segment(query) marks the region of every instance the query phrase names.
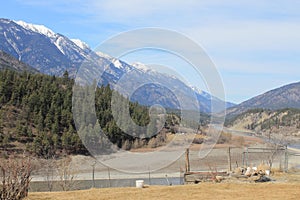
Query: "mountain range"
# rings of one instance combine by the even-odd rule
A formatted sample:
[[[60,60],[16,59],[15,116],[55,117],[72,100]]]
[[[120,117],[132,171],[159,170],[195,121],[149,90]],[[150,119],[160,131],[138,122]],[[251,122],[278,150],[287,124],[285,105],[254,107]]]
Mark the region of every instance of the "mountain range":
[[[239,104],[228,109],[227,110],[227,117],[229,118],[243,113],[250,109],[258,108],[274,110],[282,109],[287,108],[296,108],[300,109],[300,82],[296,82],[269,91],[252,98]]]
[[[139,65],[132,65],[112,57],[101,52],[94,52],[83,42],[77,39],[70,39],[63,35],[55,32],[42,25],[36,25],[20,21],[15,21],[7,19],[0,19],[0,50],[12,56],[21,62],[44,74],[60,76],[67,70],[71,77],[75,77],[76,73],[82,64],[87,60],[94,65],[98,64],[93,60],[105,60],[110,62],[109,66],[105,68],[100,79],[102,84],[110,84],[112,88],[121,91],[125,88],[130,91],[125,91],[124,95],[129,96],[131,101],[137,101],[144,105],[161,104],[163,107],[176,109],[181,108],[183,102],[187,104],[184,109],[191,109],[198,108],[202,112],[210,113],[212,104],[217,107],[214,111],[220,111],[225,108],[233,106],[234,104],[222,100],[196,88],[192,88],[179,79],[175,77],[152,70],[147,70]],[[126,82],[121,78],[130,73],[131,77]],[[132,93],[130,93],[133,88],[136,90]],[[121,86],[119,81],[123,81]]]
[[[63,35],[54,33],[54,32],[42,25],[34,25],[19,21],[18,22],[6,19],[0,19],[0,50],[1,50],[13,56],[19,60],[29,65],[43,73],[53,75],[62,75],[65,70],[68,70],[71,75],[76,73],[76,69],[88,55],[90,50],[88,49],[83,49]]]
[[[37,25],[31,24],[21,21],[15,21],[7,19],[0,19],[0,62],[1,68],[10,68],[19,71],[23,68],[28,71],[38,72],[50,75],[61,76],[67,70],[71,77],[75,77],[76,73],[84,61],[103,60],[108,61],[109,65],[105,67],[100,79],[100,84],[109,84],[124,95],[129,97],[131,101],[136,101],[144,105],[148,105],[159,104],[167,108],[173,108],[178,109],[183,103],[187,102],[186,108],[200,108],[200,111],[210,113],[212,104],[217,107],[216,111],[221,111],[225,106],[228,118],[233,117],[245,112],[250,109],[257,108],[269,109],[273,110],[287,108],[300,108],[300,82],[283,86],[252,98],[237,105],[229,102],[225,102],[196,87],[191,87],[183,81],[176,77],[156,71],[141,63],[137,63],[129,64],[123,61],[100,52],[95,52],[89,48],[87,44],[77,39],[70,39],[63,35],[55,32],[42,25]],[[126,76],[130,73],[130,77]],[[93,65],[98,64],[94,62]]]

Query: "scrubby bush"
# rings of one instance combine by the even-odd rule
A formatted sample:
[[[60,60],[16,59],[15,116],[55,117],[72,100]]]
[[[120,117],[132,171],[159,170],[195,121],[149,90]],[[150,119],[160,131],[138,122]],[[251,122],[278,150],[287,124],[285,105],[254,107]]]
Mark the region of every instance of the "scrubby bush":
[[[31,179],[30,174],[31,176],[32,168],[31,163],[29,159],[16,160],[12,159],[8,159],[6,160],[1,160],[0,165],[0,200],[19,200],[23,199],[27,196],[28,192],[29,184]]]
[[[232,134],[230,133],[222,132],[220,135],[220,136],[217,142],[219,144],[229,143],[230,142],[232,138]]]
[[[194,138],[192,143],[195,144],[202,144],[204,140],[203,138]]]

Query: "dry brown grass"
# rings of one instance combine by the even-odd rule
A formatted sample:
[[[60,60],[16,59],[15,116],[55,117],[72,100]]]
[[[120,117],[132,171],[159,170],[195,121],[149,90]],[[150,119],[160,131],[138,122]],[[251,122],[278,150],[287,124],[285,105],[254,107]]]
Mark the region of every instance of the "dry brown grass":
[[[93,189],[82,191],[64,192],[42,193],[30,193],[28,198],[25,200],[92,200],[96,199],[105,200],[118,199],[126,200],[141,199],[146,200],[157,199],[179,199],[181,200],[186,199],[190,200],[207,199],[236,199],[240,200],[253,199],[257,200],[264,199],[262,200],[270,199],[274,200],[279,199],[299,199],[300,193],[300,183],[280,183],[246,184],[224,183],[219,184],[207,183],[203,183],[205,184],[178,186],[151,186],[147,188],[140,189],[136,188],[115,188]]]

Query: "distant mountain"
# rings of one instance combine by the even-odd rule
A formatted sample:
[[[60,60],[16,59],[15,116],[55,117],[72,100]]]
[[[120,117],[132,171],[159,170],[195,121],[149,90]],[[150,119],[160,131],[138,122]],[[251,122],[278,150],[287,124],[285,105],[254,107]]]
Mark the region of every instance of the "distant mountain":
[[[215,106],[214,109],[215,112],[219,112],[226,108],[230,107],[234,104],[220,100],[220,99],[211,95],[210,94],[195,87],[190,87],[185,83],[181,80],[174,76],[167,74],[158,72],[146,65],[139,63],[134,63],[132,66],[136,69],[131,71],[130,72],[130,76],[135,81],[129,81],[125,83],[125,88],[134,88],[139,86],[137,90],[131,95],[131,100],[140,102],[145,105],[161,104],[165,107],[170,108],[174,108],[178,109],[182,108],[191,109],[200,107],[200,112],[210,113],[212,110],[211,105]],[[148,82],[150,84],[143,84]]]
[[[298,83],[294,83],[283,86],[279,88],[275,89],[272,90],[250,99],[227,110],[227,114],[229,117],[232,116],[240,114],[250,109],[258,108],[269,109],[273,110],[287,108],[300,108],[300,82],[296,82]]]
[[[193,91],[194,90],[198,100],[198,101],[202,103],[200,103],[202,107],[206,106],[206,109],[209,110],[210,110],[212,105],[216,107],[215,110],[218,111],[223,111],[222,108],[227,108],[227,109],[232,107],[236,105],[236,104],[229,102],[225,102],[218,98],[213,96],[210,94],[206,92],[195,87],[192,87]]]
[[[26,71],[34,73],[36,73],[39,71],[22,62],[18,60],[12,56],[0,50],[0,70],[9,69],[9,70],[13,70],[19,72]]]
[[[0,19],[0,50],[1,50],[13,56],[17,59],[33,67],[43,73],[51,75],[61,76],[67,70],[70,76],[74,77],[77,71],[84,61],[90,62],[92,67],[98,65],[96,61],[101,60],[100,64],[107,61],[111,63],[105,68],[101,78],[101,84],[109,84],[116,90],[121,91],[125,88],[130,90],[134,88],[138,90],[133,94],[123,94],[130,96],[132,101],[137,101],[141,104],[146,105],[160,104],[165,107],[170,108],[179,108],[183,102],[189,102],[185,109],[192,109],[199,108],[203,112],[211,113],[211,103],[215,102],[216,107],[215,111],[221,111],[224,107],[229,107],[233,105],[217,98],[213,97],[207,93],[193,89],[177,78],[148,69],[146,70],[140,66],[128,64],[118,59],[111,57],[100,52],[94,52],[83,42],[77,39],[70,39],[63,35],[55,32],[42,25],[37,25],[31,24],[21,21],[14,21],[7,19]],[[130,72],[132,77],[123,83],[123,87],[119,84],[123,77]],[[190,99],[197,99],[191,103]],[[144,84],[145,82],[153,84]]]

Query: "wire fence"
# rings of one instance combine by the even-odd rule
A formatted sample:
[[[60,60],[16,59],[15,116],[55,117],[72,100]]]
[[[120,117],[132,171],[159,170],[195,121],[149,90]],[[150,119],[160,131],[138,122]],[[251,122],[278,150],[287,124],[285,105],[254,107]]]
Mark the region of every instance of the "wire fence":
[[[288,169],[291,171],[298,171],[298,170],[300,167],[300,153],[290,152],[288,154]]]
[[[123,174],[120,172],[110,168],[104,169],[100,168],[99,171],[95,170],[92,164],[90,168],[90,171],[79,175],[76,185],[76,189],[86,189],[92,187],[130,187],[135,185],[135,181],[141,179],[145,181],[145,184],[154,185],[167,185],[171,184],[176,185],[183,184],[183,180],[187,167],[187,160],[189,161],[188,168],[189,168],[188,172],[212,172],[210,171],[223,172],[233,171],[237,168],[242,167],[257,167],[261,164],[272,165],[272,169],[278,169],[287,172],[291,171],[295,168],[300,169],[300,153],[296,153],[288,150],[286,146],[282,146],[275,148],[258,147],[254,148],[252,147],[244,148],[233,147],[225,148],[213,148],[208,155],[203,158],[199,158],[199,152],[195,149],[188,151],[189,155],[189,159],[186,159],[184,155],[179,158],[179,159],[169,166],[158,171],[150,171],[149,167],[149,173],[136,175],[130,174]],[[48,180],[41,180],[41,181],[32,183],[30,191],[48,191]],[[54,180],[54,185],[53,190],[60,190],[59,184],[59,180]],[[45,170],[40,175],[45,175]],[[94,164],[92,161],[89,163]]]
[[[268,148],[258,148],[260,147],[252,148],[249,147],[245,148],[228,147],[230,148],[214,149],[205,157],[201,159],[196,159],[197,152],[191,152],[190,159],[190,171],[208,171],[212,169],[219,171],[231,171],[239,167],[246,167],[250,166],[254,167],[262,164],[267,165],[280,170],[287,172],[289,165],[289,156],[293,156],[299,158],[300,158],[300,154],[289,154],[286,147]]]

